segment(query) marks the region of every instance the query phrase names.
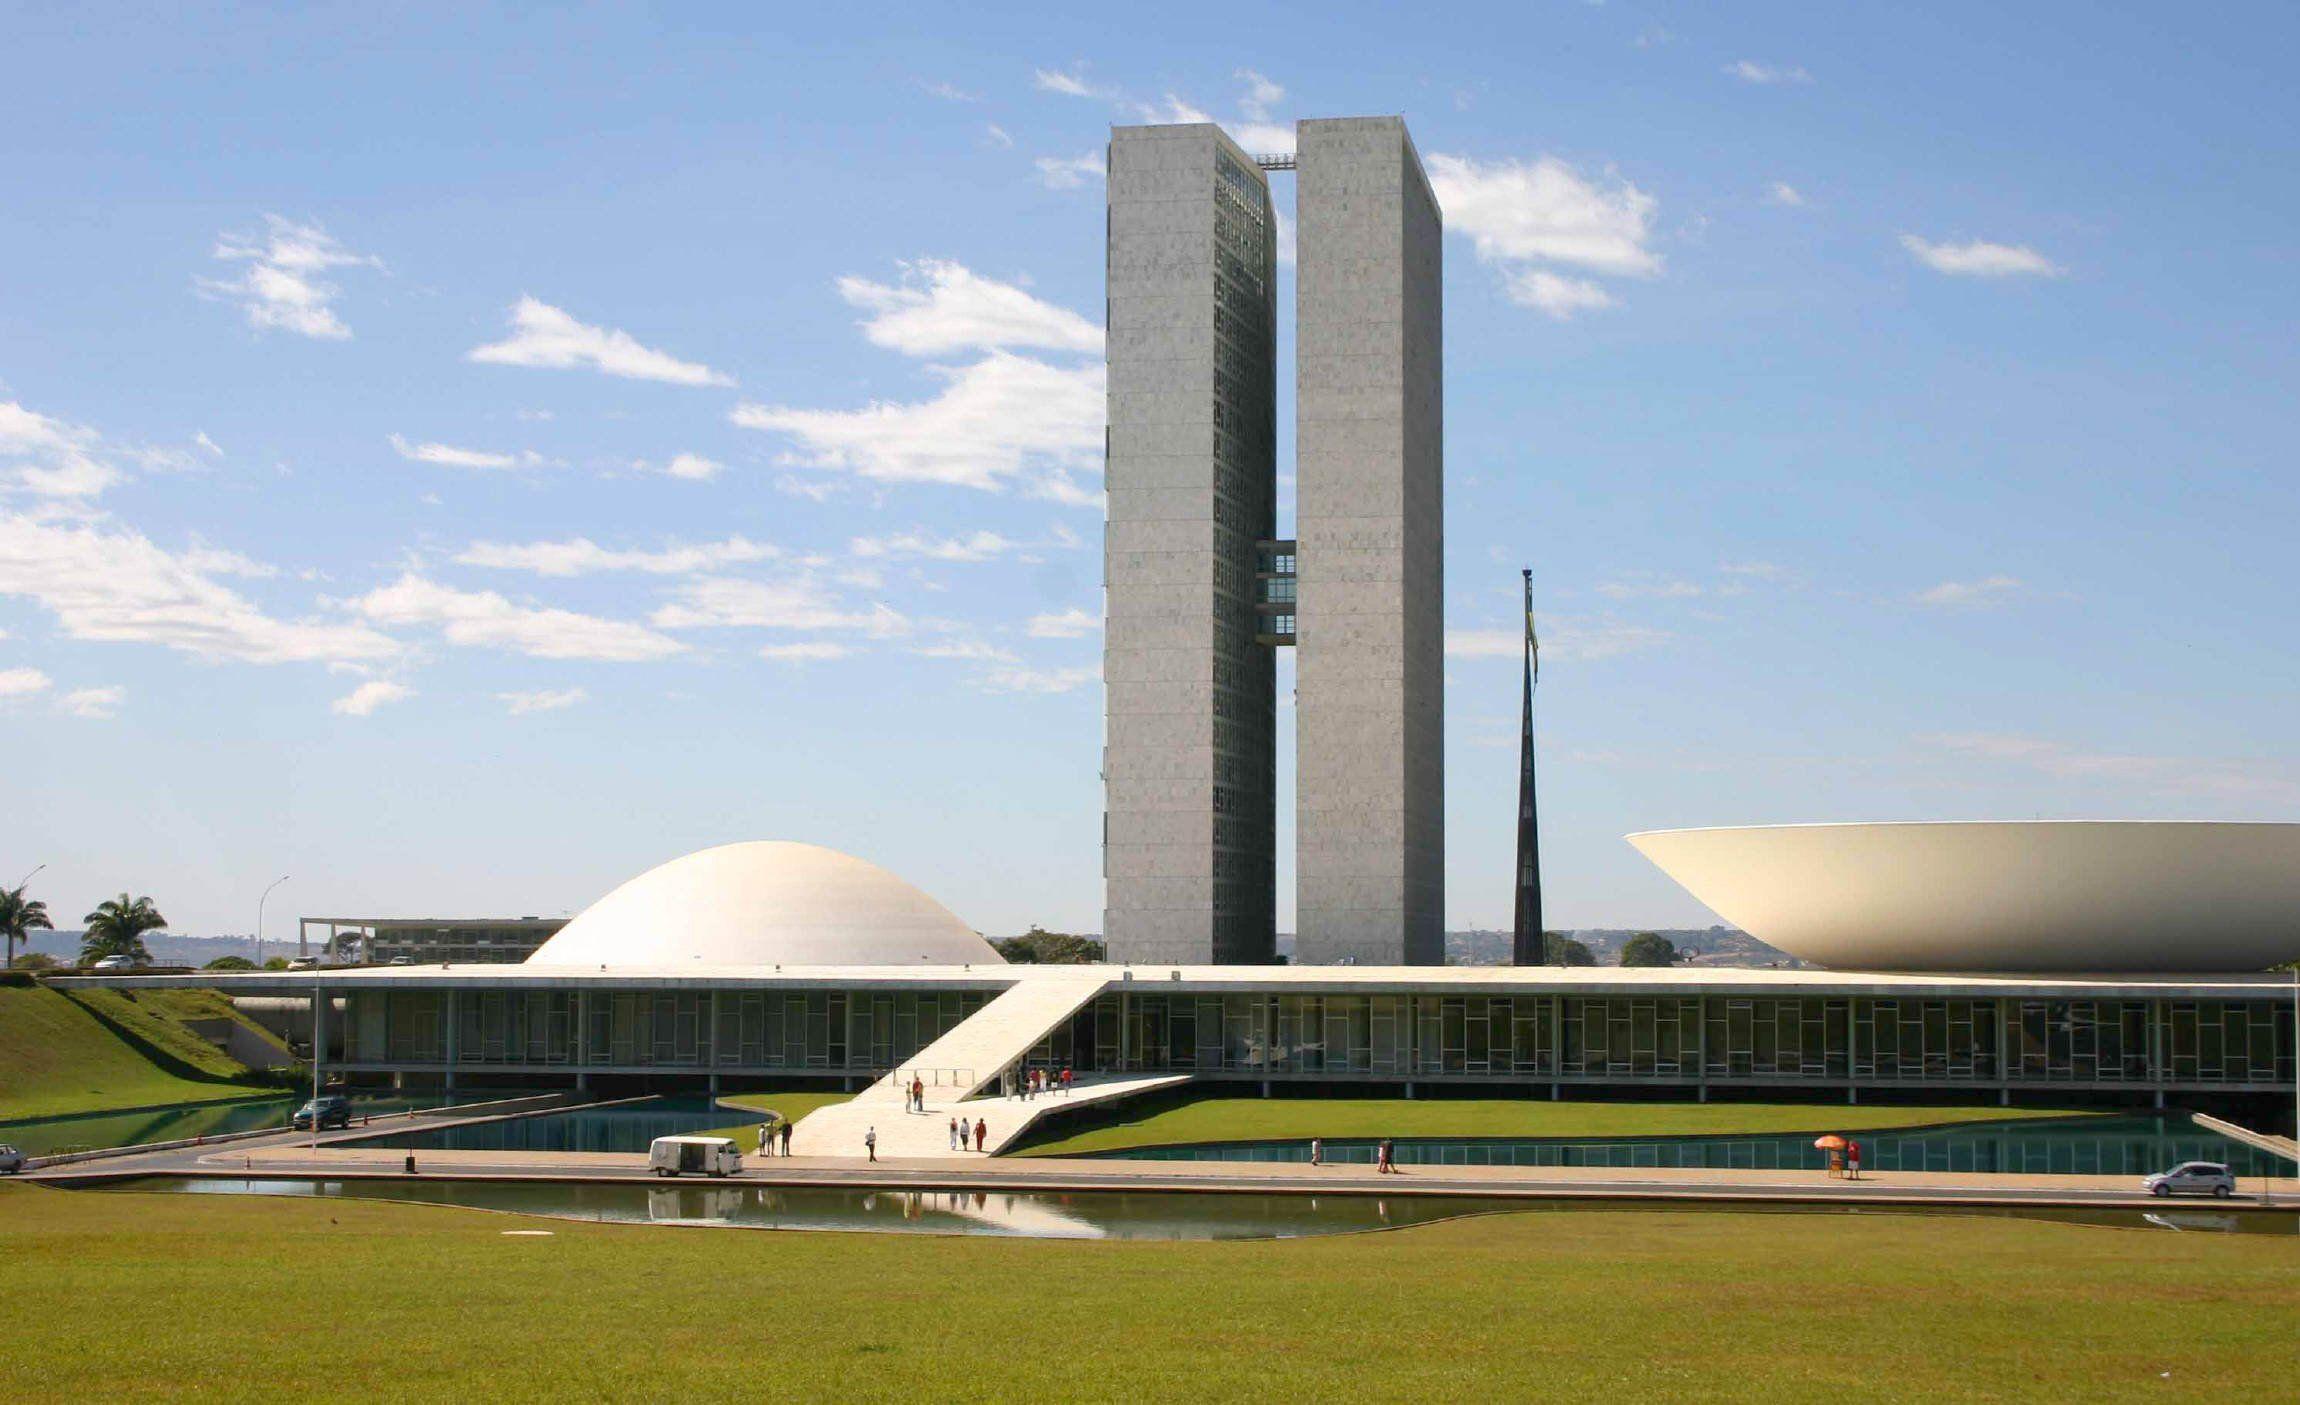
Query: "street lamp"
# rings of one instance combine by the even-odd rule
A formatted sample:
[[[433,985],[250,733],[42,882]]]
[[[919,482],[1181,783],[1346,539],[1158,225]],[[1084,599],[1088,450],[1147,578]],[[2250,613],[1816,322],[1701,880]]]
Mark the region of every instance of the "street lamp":
[[[13,891],[20,896],[23,890],[28,884],[30,879],[46,867],[44,862],[37,865],[21,878]],[[8,951],[7,964],[12,970],[13,964],[13,950],[12,945]],[[27,948],[29,944],[27,939]]]
[[[255,933],[256,966],[261,968],[263,964],[263,955],[264,907],[270,892],[288,880],[288,876],[283,875],[265,888],[259,899],[259,910]]]

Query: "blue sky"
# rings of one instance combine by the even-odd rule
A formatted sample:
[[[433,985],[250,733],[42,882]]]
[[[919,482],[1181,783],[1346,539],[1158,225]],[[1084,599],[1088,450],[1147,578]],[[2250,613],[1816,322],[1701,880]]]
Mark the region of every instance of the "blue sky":
[[[1535,568],[1548,662],[1540,708],[1550,914],[1566,926],[1712,920],[1620,840],[1635,828],[1829,818],[2290,817],[2300,788],[2294,622],[2295,132],[2289,8],[1667,7],[1609,2],[1449,7],[1442,25],[1392,6],[903,8],[789,19],[749,7],[212,11],[6,6],[0,229],[0,884],[44,861],[35,891],[68,919],[125,886],[153,894],[181,932],[247,931],[268,880],[275,937],[290,913],[568,912],[661,858],[740,837],[810,838],[888,864],[988,931],[1099,926],[1101,149],[1110,123],[1211,117],[1265,147],[1296,117],[1402,111],[1447,205],[1449,922],[1501,926],[1509,913],[1517,567]]]

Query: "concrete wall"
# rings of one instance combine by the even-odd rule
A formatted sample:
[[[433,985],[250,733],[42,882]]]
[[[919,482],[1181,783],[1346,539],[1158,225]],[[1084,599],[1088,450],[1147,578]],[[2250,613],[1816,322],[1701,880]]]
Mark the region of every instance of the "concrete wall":
[[[1442,964],[1443,869],[1442,276],[1441,215],[1401,119],[1352,118],[1300,122],[1297,274],[1299,607],[1297,617],[1298,963]]]
[[[1267,963],[1274,952],[1274,671],[1270,650],[1253,642],[1254,543],[1274,531],[1274,240],[1265,179],[1249,158],[1212,124],[1114,129],[1108,159],[1108,407],[1106,576],[1105,935],[1113,960]]]

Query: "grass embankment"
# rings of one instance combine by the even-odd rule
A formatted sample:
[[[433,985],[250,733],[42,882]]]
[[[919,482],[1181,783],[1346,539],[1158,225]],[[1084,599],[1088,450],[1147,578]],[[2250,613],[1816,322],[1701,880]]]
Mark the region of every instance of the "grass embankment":
[[[416,1206],[215,1196],[135,1196],[0,1185],[0,1261],[44,1303],[134,1303],[134,1310],[0,1313],[0,1398],[507,1400],[750,1398],[768,1382],[776,1399],[906,1400],[1025,1399],[1454,1399],[1502,1397],[1749,1400],[2283,1398],[2300,1372],[2300,1281],[2282,1238],[2108,1230],[1996,1219],[1598,1211],[1485,1217],[1391,1233],[1260,1243],[1110,1243],[665,1229],[525,1219]],[[340,1305],[325,1313],[216,1310],[232,1303]]]
[[[181,1023],[188,1019],[230,1018],[242,1023],[225,998],[212,991],[131,992],[100,990],[70,994],[42,987],[0,986],[0,1121],[96,1112],[112,1109],[246,1097],[272,1086]]]
[[[1043,1156],[1207,1142],[1396,1138],[1615,1138],[1869,1131],[1960,1122],[2020,1119],[2081,1114],[2032,1107],[1848,1105],[1841,1103],[1752,1103],[1554,1102],[1538,1100],[1270,1098],[1184,1094],[1162,1098],[1148,1097],[1065,1118],[1010,1154]]]
[[[818,1108],[848,1101],[854,1095],[850,1092],[814,1084],[796,1085],[783,1089],[722,1095],[718,1100],[721,1104],[758,1111],[772,1111],[794,1124]],[[756,1143],[756,1124],[739,1124],[699,1134],[732,1138],[748,1152]]]

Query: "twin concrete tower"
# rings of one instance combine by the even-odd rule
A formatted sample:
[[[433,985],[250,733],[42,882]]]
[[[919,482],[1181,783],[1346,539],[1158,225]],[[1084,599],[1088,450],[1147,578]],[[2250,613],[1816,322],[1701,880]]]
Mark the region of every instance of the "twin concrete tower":
[[[1275,960],[1275,648],[1296,648],[1297,963],[1441,964],[1443,959],[1442,231],[1441,214],[1402,120],[1380,117],[1301,121],[1294,158],[1248,155],[1212,124],[1115,128],[1108,153],[1105,938],[1114,961],[1263,964]],[[1289,538],[1276,522],[1276,231],[1268,171],[1296,171],[1296,522]]]

